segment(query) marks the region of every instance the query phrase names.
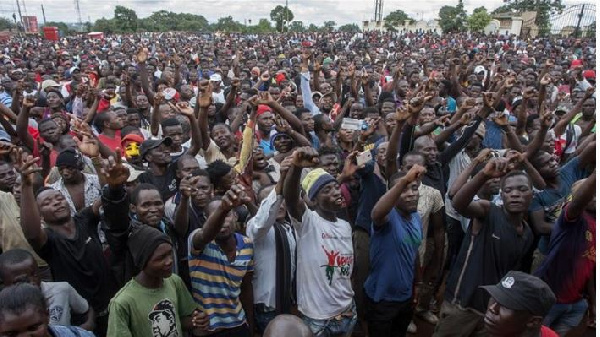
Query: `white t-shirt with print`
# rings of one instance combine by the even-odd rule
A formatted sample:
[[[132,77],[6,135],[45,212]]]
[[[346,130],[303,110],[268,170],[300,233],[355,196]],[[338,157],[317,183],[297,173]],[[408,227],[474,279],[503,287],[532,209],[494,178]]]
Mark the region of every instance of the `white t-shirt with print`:
[[[331,318],[348,310],[352,304],[354,294],[351,283],[351,276],[354,261],[352,239],[352,229],[349,223],[339,218],[334,222],[326,220],[313,211],[307,208],[302,217],[302,221],[292,218],[292,223],[297,232],[297,284],[298,306],[299,311],[310,318],[320,320]]]

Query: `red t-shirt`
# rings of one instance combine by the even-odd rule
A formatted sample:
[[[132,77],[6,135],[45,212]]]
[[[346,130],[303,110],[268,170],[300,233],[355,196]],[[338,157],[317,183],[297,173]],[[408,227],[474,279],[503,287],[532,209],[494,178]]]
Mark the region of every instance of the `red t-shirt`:
[[[543,337],[559,337],[559,335],[555,332],[549,328],[545,326],[542,326],[540,330],[540,336]]]
[[[571,277],[571,282],[561,291],[556,293],[557,303],[574,303],[581,299],[582,295],[582,291],[586,288],[587,283],[592,274],[595,267],[595,249],[596,233],[595,218],[584,212],[582,215],[583,221],[588,225],[585,234],[585,248],[580,256],[577,256],[573,262],[575,266],[574,270],[576,271]],[[566,221],[569,222],[568,205],[565,208],[564,216]],[[575,225],[570,223],[566,225]]]
[[[102,144],[103,144],[109,148],[113,151],[115,151],[117,147],[121,148],[122,147],[121,142],[121,132],[122,131],[118,130],[115,133],[115,137],[111,138],[107,136],[102,134],[98,135],[98,138]]]

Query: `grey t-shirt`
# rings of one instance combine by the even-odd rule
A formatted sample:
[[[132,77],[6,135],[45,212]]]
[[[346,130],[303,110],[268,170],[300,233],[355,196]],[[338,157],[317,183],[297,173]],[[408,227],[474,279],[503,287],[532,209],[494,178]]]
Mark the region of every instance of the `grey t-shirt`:
[[[41,289],[48,304],[49,320],[49,325],[56,325],[71,326],[71,313],[78,314],[85,314],[89,309],[88,303],[68,282],[41,282]]]

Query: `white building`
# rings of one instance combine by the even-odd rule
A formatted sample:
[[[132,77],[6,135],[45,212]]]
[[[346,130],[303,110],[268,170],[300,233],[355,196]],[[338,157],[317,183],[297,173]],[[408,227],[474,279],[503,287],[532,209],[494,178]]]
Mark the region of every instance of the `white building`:
[[[441,34],[441,29],[439,25],[439,19],[424,21],[426,20],[408,20],[404,22],[404,24],[396,26],[397,31],[401,33],[410,31],[415,32],[419,30],[426,31],[435,31]],[[385,25],[385,21],[363,21],[362,31],[386,31]]]

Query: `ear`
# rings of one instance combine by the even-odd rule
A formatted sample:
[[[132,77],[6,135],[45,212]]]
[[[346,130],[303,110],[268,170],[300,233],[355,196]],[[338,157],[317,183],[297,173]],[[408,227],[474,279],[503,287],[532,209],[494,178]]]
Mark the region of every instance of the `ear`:
[[[526,325],[528,329],[538,329],[540,328],[542,324],[543,318],[542,316],[531,316],[528,321]]]
[[[136,206],[134,204],[130,204],[130,212],[136,214]]]

